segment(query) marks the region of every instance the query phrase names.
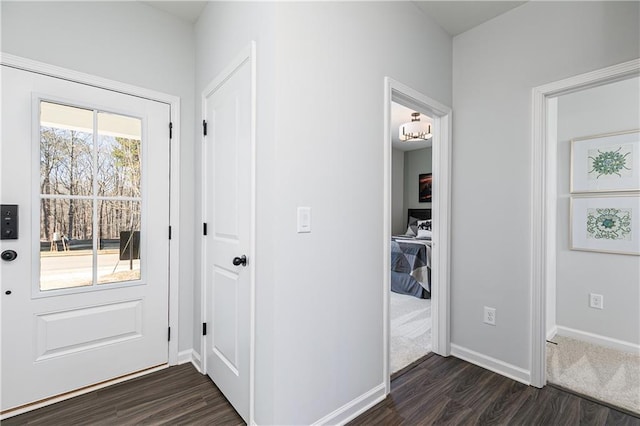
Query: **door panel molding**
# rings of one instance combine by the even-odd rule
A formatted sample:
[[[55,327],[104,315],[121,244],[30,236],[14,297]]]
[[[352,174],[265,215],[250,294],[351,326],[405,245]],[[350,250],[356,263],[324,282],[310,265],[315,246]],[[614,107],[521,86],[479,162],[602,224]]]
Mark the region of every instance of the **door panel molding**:
[[[104,304],[36,315],[37,329],[36,361],[39,361],[76,352],[87,350],[136,338],[142,337],[142,320],[144,303],[142,299],[137,299],[123,302]],[[70,326],[75,330],[71,333],[67,332]]]
[[[170,149],[170,215],[170,224],[172,231],[172,237],[169,244],[170,251],[169,300],[169,325],[172,330],[172,336],[169,342],[169,365],[176,365],[178,361],[179,323],[180,241],[181,236],[180,227],[180,138],[181,131],[180,114],[180,97],[89,74],[5,53],[0,51],[0,65],[18,69],[112,91],[168,104],[170,108],[170,116],[168,120],[172,123],[173,127]]]

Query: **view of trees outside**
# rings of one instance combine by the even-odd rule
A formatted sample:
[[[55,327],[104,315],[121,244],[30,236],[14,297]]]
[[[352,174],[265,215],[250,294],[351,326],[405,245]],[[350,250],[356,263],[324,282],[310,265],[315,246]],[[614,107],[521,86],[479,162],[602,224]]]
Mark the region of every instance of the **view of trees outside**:
[[[95,111],[98,129],[94,129],[94,111],[42,102],[42,117],[45,109],[58,124],[41,118],[40,141],[40,182],[41,204],[40,238],[41,265],[40,288],[44,290],[135,280],[140,278],[139,248],[131,246],[137,233],[138,242],[141,223],[141,123],[138,119]],[[127,236],[125,241],[120,241],[123,233]],[[93,240],[97,233],[97,245]],[[97,279],[94,283],[94,271]]]

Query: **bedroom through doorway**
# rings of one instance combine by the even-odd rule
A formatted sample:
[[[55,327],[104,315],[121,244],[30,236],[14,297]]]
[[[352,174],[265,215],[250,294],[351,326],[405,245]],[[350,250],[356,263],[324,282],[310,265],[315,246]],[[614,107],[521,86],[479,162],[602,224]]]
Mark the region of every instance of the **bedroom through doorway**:
[[[391,106],[391,129],[392,143],[391,166],[391,258],[389,307],[390,323],[390,364],[389,371],[392,376],[426,355],[432,350],[431,285],[432,231],[431,227],[432,211],[432,161],[433,119],[427,115],[392,101]]]
[[[427,268],[418,267],[414,275],[423,280],[431,280],[433,285],[429,286],[430,300],[430,313],[424,312],[425,322],[416,324],[428,325],[430,332],[430,344],[417,344],[424,354],[433,353],[445,357],[450,355],[450,321],[449,317],[450,291],[450,215],[451,193],[450,185],[451,171],[451,108],[416,90],[389,77],[385,77],[384,120],[384,141],[383,148],[384,168],[383,255],[381,260],[383,276],[382,286],[383,306],[383,368],[382,372],[386,394],[391,393],[391,351],[395,352],[394,358],[399,358],[400,352],[392,348],[391,315],[400,311],[391,302],[396,293],[391,291],[392,248],[394,229],[406,234],[409,215],[422,222],[432,219],[431,223],[416,223],[423,228],[420,233],[425,235],[427,225],[431,224],[431,256],[426,258],[429,264]],[[396,202],[400,192],[396,191],[395,209],[393,199],[393,139],[400,139],[401,125],[406,133],[425,133],[423,139],[431,141],[431,204],[419,204],[409,212],[409,197],[418,197],[419,187],[414,194],[406,196],[402,188],[402,204]],[[392,116],[393,104],[407,108],[395,122]],[[405,173],[404,162],[404,152],[400,155],[395,155],[396,165],[402,157],[402,177]],[[428,176],[424,176],[422,180],[425,191],[429,182]],[[400,299],[420,302],[423,297],[408,296],[413,299]],[[414,177],[420,182],[420,174],[428,175],[428,171],[424,170]],[[415,268],[405,266],[409,276]],[[413,248],[416,253],[421,250],[417,244]],[[394,376],[402,374],[402,367]],[[426,253],[428,246],[422,243]],[[394,216],[397,224],[392,224]],[[397,209],[405,210],[398,214]],[[398,331],[404,328],[393,327]],[[425,137],[430,132],[432,137]],[[427,124],[426,132],[423,125]],[[394,325],[400,321],[394,320]]]

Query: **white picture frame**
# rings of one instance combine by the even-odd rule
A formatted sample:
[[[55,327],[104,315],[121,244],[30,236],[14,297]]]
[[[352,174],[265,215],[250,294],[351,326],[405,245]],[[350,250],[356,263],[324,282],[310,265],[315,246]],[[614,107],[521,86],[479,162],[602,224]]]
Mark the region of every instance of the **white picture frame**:
[[[571,139],[571,177],[570,189],[571,193],[609,192],[630,191],[640,191],[640,129]]]
[[[631,255],[640,255],[640,194],[617,194],[615,195],[581,196],[571,197],[570,210],[570,249],[574,250]]]

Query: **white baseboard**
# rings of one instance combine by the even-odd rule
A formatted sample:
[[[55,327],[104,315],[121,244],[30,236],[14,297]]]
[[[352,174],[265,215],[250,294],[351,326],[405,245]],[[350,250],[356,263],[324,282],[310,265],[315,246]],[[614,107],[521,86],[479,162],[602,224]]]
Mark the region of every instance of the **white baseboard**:
[[[192,361],[191,361],[194,366],[200,373],[204,374],[204,373],[201,356],[199,353],[194,350],[192,352]]]
[[[640,352],[640,345],[600,335],[562,326],[557,326],[557,334],[564,337],[568,337],[611,348],[626,352],[637,354]]]
[[[531,376],[530,371],[521,368],[463,347],[451,343],[451,355],[499,374],[530,386],[531,380]]]
[[[352,420],[381,401],[385,399],[385,384],[383,383],[351,401],[319,420],[313,423],[313,425],[343,425]]]
[[[198,372],[202,373],[201,360],[200,354],[192,349],[180,351],[178,355],[178,366],[186,363],[192,363]]]
[[[179,352],[178,355],[178,359],[177,364],[180,365],[191,362],[192,360],[192,356],[193,350],[191,349],[187,349],[189,350],[184,350]]]
[[[558,328],[557,326],[553,326],[550,330],[549,329],[546,336],[546,340],[551,340],[555,337],[558,332]]]

